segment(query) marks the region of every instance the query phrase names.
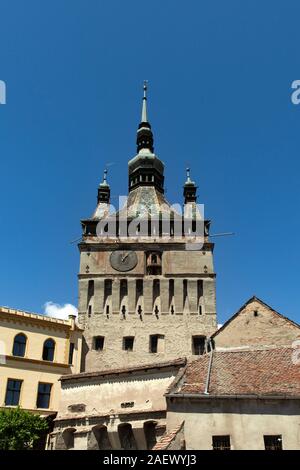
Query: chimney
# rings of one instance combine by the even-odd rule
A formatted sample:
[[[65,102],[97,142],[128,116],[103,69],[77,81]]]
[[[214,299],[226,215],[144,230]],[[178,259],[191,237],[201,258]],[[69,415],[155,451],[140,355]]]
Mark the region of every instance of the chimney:
[[[76,315],[69,314],[71,315],[68,316],[71,327],[71,330],[74,331],[75,329],[75,325]]]

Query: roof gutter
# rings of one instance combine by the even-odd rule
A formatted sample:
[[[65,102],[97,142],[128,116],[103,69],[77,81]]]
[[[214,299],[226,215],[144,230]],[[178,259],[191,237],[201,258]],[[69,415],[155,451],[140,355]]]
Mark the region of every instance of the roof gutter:
[[[181,398],[200,399],[204,399],[208,398],[212,399],[248,399],[279,400],[283,399],[296,400],[300,400],[300,395],[295,395],[291,396],[286,394],[280,395],[269,395],[247,394],[241,394],[215,395],[211,395],[208,397],[206,395],[199,393],[170,393],[165,396],[168,398]]]

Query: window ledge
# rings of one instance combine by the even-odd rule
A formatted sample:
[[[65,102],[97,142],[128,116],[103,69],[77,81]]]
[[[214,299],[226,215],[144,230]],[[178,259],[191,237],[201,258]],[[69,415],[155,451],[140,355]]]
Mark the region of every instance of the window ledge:
[[[7,359],[19,361],[23,362],[27,362],[35,364],[43,364],[49,366],[59,367],[64,368],[69,368],[72,366],[71,365],[67,363],[63,363],[48,361],[40,359],[33,359],[26,357],[16,356],[10,355],[6,355],[5,358]]]

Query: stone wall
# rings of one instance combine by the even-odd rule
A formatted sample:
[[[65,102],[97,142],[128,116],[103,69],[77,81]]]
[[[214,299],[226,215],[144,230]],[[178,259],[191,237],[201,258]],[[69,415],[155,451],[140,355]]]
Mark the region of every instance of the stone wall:
[[[138,263],[130,272],[121,273],[112,268],[110,261],[112,246],[111,242],[106,244],[87,243],[81,246],[81,258],[79,280],[79,319],[81,326],[85,328],[83,353],[82,370],[91,371],[171,360],[181,356],[193,356],[193,336],[211,336],[216,329],[215,276],[213,266],[212,244],[208,244],[202,249],[188,252],[184,243],[131,243],[115,246],[126,251],[134,251],[137,255]],[[157,252],[162,268],[161,275],[147,275],[147,256],[149,252]],[[157,352],[151,352],[150,337],[154,335],[159,335],[160,340]],[[124,347],[124,337],[134,337],[133,349],[129,351]],[[103,348],[96,347],[95,342],[97,336],[103,336]]]
[[[300,449],[299,424],[300,426],[299,409],[300,400],[284,400],[226,399],[204,399],[194,400],[186,398],[168,401],[167,426],[169,432],[184,420],[184,436],[187,450],[212,450],[212,436],[221,436],[230,435],[231,450],[264,450],[264,435],[282,435],[283,450]]]

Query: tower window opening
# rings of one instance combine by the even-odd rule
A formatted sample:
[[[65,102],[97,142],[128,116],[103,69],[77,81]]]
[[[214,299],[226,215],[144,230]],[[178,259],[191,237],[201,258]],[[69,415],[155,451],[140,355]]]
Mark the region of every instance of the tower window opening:
[[[150,352],[153,353],[157,353],[158,347],[158,335],[151,335],[150,338]]]
[[[206,341],[206,337],[204,336],[193,336],[192,339],[192,351],[193,355],[203,355],[205,352]]]
[[[229,435],[225,435],[223,436],[212,436],[212,444],[213,450],[231,450],[230,437]]]
[[[162,273],[162,268],[161,253],[157,252],[158,253],[148,253],[147,256],[147,264],[146,262],[147,268],[147,274],[150,275],[161,275]],[[153,230],[151,230],[152,232],[152,236],[153,234]],[[159,225],[158,227],[158,232],[159,230]],[[155,234],[156,236],[156,232],[155,230]]]
[[[124,350],[129,352],[133,351],[134,342],[134,338],[133,336],[123,337],[123,348]]]
[[[94,338],[94,349],[98,351],[102,351],[104,348],[104,341],[105,337],[101,336],[97,336],[95,337]]]
[[[282,436],[280,435],[264,435],[264,438],[265,450],[282,450]]]

